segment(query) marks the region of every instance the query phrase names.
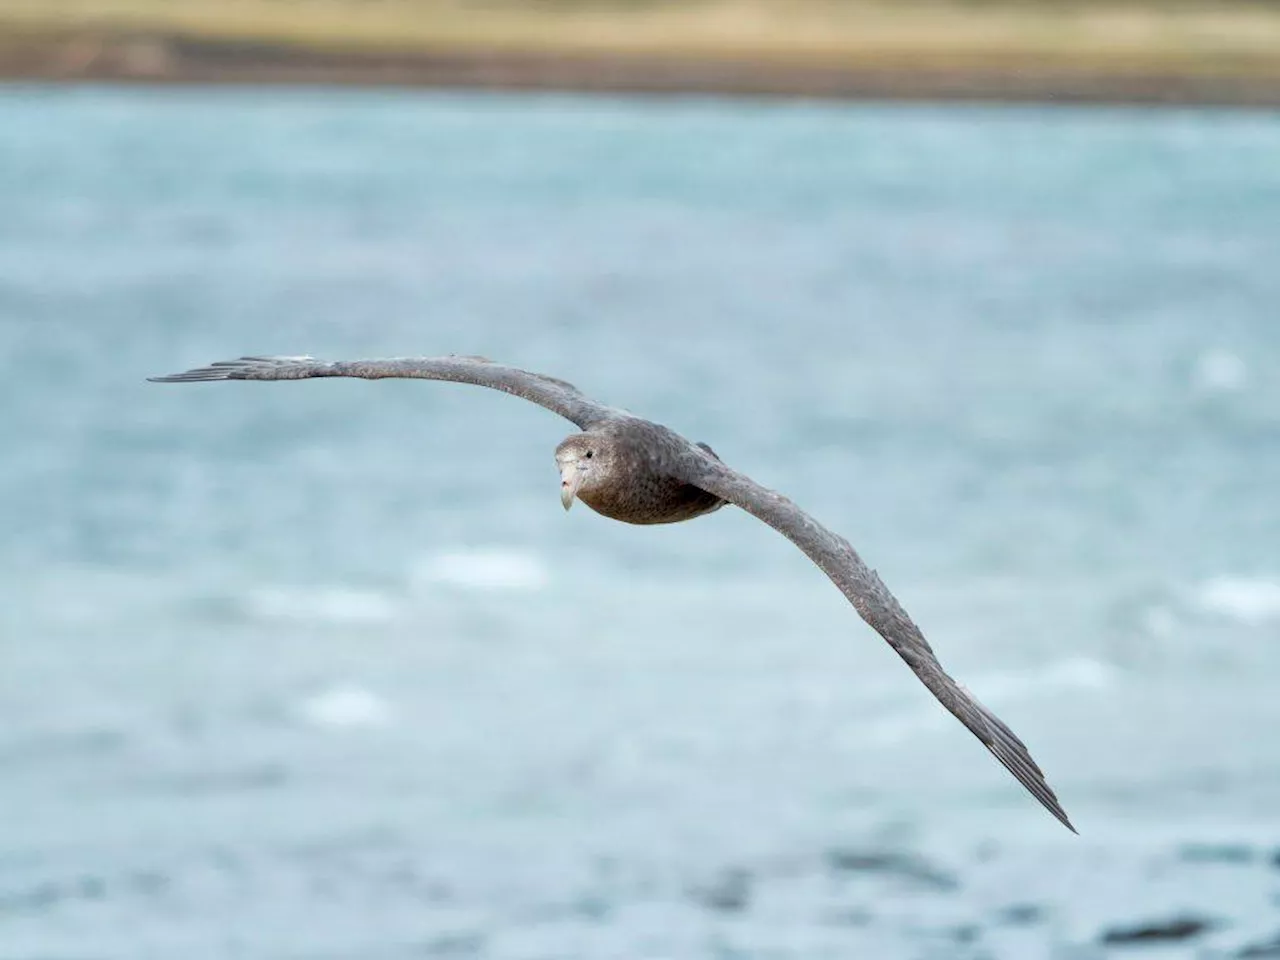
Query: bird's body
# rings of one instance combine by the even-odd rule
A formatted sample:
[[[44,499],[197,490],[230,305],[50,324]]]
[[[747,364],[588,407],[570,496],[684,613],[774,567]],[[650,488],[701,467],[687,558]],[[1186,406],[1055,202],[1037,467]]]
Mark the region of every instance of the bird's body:
[[[688,454],[688,442],[669,429],[639,418],[624,416],[603,422],[565,440],[555,451],[558,462],[574,456],[579,463],[590,460],[593,477],[575,490],[575,497],[603,516],[630,524],[647,525],[681,522],[712,512],[725,504],[722,499],[682,479],[681,462]]]
[[[944,670],[922,632],[877,575],[844,538],[832,533],[786,498],[725,465],[708,445],[692,443],[671,429],[588,399],[565,381],[490,362],[483,357],[450,357],[328,362],[306,357],[248,357],[153,380],[164,382],[235,380],[292,380],[318,377],[417,378],[477,384],[520,396],[564,416],[582,429],[560,443],[554,456],[561,474],[561,501],[567,510],[576,498],[604,517],[644,525],[680,522],[715,511],[727,503],[738,506],[786,536],[824,572],[853,605],[861,617],[883,637],[948,711],[961,721],[1047,810],[1074,832],[1072,824],[1026,748],[1011,730]]]

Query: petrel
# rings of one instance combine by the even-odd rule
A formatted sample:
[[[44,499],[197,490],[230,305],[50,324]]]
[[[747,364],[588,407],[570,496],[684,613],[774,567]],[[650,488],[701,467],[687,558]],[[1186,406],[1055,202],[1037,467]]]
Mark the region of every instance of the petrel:
[[[707,444],[690,442],[670,428],[589,399],[569,382],[471,356],[457,356],[328,362],[306,357],[245,357],[150,380],[157,382],[190,382],[232,380],[280,381],[325,377],[410,378],[459,382],[492,388],[529,400],[565,417],[581,430],[559,443],[554,453],[561,479],[561,502],[567,511],[576,498],[606,517],[632,524],[661,524],[689,520],[732,504],[763,521],[795,544],[830,578],[862,617],[892,647],[943,706],[961,721],[1042,805],[1073,833],[1075,829],[1023,742],[1005,724],[944,670],[924,635],[872,568],[868,567],[846,539],[826,529],[793,502],[724,464]]]

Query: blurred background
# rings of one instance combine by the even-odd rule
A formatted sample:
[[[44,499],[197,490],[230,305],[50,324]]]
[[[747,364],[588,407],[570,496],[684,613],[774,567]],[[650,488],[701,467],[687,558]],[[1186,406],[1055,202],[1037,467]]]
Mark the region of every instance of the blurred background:
[[[1280,8],[1268,5],[709,3],[0,0],[0,153],[0,358],[4,387],[0,489],[0,958],[6,960],[542,958],[965,958],[1280,957],[1280,378],[1280,117],[1251,104],[1276,102]],[[736,510],[668,528],[632,528],[559,505],[553,448],[573,427],[537,407],[477,388],[423,382],[157,385],[143,378],[246,353],[350,357],[474,352],[568,379],[596,397],[679,428],[850,538],[924,628],[947,667],[1025,738],[1082,834],[1070,836],[934,700],[816,569],[781,537]]]

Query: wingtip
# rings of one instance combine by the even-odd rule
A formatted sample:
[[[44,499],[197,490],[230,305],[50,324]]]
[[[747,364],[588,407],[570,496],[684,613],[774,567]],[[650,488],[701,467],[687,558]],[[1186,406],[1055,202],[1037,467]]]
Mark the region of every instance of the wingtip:
[[[1033,796],[1053,817],[1073,834],[1078,836],[1079,832],[1070,819],[1066,812],[1058,801],[1056,796],[1046,782],[1042,781],[1044,788],[1052,802],[1034,792]]]
[[[1048,804],[1044,804],[1051,814],[1064,826],[1074,834],[1078,836],[1079,832],[1074,825],[1052,789],[1047,782],[1042,779],[1044,787],[1052,801],[1052,805]]]
[[[146,378],[148,382],[171,383],[241,380],[297,379],[318,375],[313,369],[291,370],[302,365],[318,365],[314,357],[307,355],[293,356],[245,356],[234,360],[214,362],[206,366],[193,368],[179,373]]]
[[[1073,834],[1078,836],[1079,832],[1072,822],[1063,808],[1060,805],[1055,808],[1046,807],[1053,816],[1059,822]]]
[[[1044,785],[1049,795],[1053,800],[1052,805],[1042,797],[1033,795],[1052,816],[1072,833],[1078,836],[1079,832],[1074,825],[1065,811],[1058,802],[1051,788],[1045,783]]]
[[[1041,803],[1058,821],[1075,835],[1079,835],[1079,832],[1071,821],[1068,815],[1058,799],[1054,791],[1042,776],[1041,781],[1050,803],[1043,797],[1033,794]]]
[[[1022,741],[997,717],[983,706],[982,711],[989,724],[988,733],[991,741],[983,743],[992,755],[1003,765],[1037,802],[1059,822],[1074,834],[1079,835],[1054,791]]]
[[[147,377],[147,382],[162,383],[179,383],[224,380],[229,378],[224,372],[210,369],[194,369],[185,372],[161,376]]]

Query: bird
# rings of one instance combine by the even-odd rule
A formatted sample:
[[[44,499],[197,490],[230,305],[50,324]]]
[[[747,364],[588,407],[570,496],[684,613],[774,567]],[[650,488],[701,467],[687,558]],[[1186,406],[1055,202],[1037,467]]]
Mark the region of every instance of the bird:
[[[254,356],[215,363],[176,374],[148,378],[151,382],[182,383],[213,381],[283,381],[333,377],[369,379],[402,378],[446,381],[488,387],[528,400],[564,417],[580,429],[557,445],[554,456],[560,475],[560,498],[566,512],[578,500],[604,517],[631,524],[649,525],[682,522],[709,514],[731,504],[760,520],[791,541],[832,581],[856,611],[891,647],[946,710],[956,717],[1048,812],[1073,833],[1077,831],[1025,745],[1003,721],[946,672],[924,634],[873,569],[868,566],[847,540],[829,530],[789,499],[726,465],[708,444],[691,442],[669,427],[592,400],[566,381],[474,356],[451,356],[326,362],[309,356]]]

